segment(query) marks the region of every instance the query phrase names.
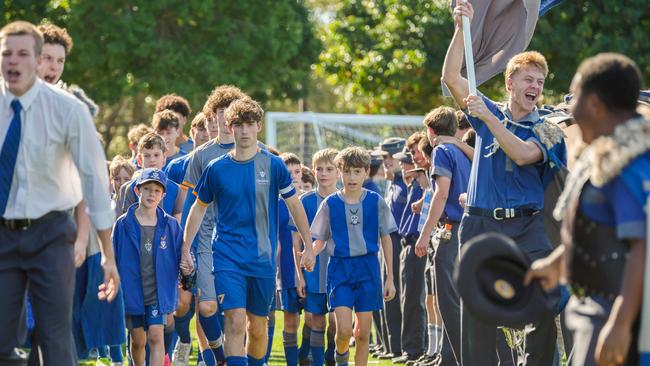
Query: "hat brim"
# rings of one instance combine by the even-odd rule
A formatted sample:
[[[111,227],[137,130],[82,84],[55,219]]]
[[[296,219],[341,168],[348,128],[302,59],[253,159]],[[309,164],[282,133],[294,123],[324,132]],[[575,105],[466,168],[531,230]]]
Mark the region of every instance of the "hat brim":
[[[464,245],[460,254],[460,261],[455,274],[456,284],[463,302],[463,306],[477,318],[489,324],[514,328],[522,328],[527,324],[534,323],[551,310],[552,306],[545,293],[537,281],[528,286],[523,286],[523,280],[526,272],[530,266],[530,261],[526,255],[512,239],[496,233],[488,233],[477,236]],[[495,298],[493,289],[497,287],[496,277],[499,282],[501,277],[505,278],[514,290],[511,299]]]
[[[139,183],[135,186],[138,187],[139,187],[144,184],[152,182],[159,184],[163,189],[164,193],[166,190],[166,186],[162,181],[155,179],[144,179],[144,180],[137,182]]]

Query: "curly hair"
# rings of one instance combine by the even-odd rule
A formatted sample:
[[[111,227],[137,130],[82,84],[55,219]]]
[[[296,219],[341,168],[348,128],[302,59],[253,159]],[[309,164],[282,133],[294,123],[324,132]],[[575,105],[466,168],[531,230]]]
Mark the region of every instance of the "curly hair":
[[[38,26],[38,30],[42,32],[45,44],[56,44],[60,45],[64,48],[66,56],[70,53],[73,47],[73,42],[66,29],[62,28],[50,23],[46,23]]]
[[[155,106],[155,112],[160,112],[164,110],[171,110],[180,114],[187,119],[191,113],[191,108],[187,100],[181,96],[172,93],[163,96],[158,99]]]
[[[249,97],[238,88],[232,85],[221,85],[214,89],[208,98],[202,110],[206,117],[207,118],[212,119],[216,114],[218,109],[225,109],[229,107],[231,103],[236,100]]]
[[[225,111],[225,117],[227,125],[239,124],[249,122],[261,123],[264,112],[259,103],[249,98],[234,100]]]

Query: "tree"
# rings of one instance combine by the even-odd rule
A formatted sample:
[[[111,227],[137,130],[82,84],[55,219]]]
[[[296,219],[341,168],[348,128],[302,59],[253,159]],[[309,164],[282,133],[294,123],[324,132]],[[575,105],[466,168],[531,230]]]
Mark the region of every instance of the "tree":
[[[341,99],[353,105],[358,112],[373,113],[421,114],[440,104],[451,104],[450,100],[442,97],[439,79],[443,61],[453,30],[449,1],[441,0],[345,0],[340,3],[333,21],[326,26],[323,35],[325,50],[321,53],[317,73],[331,84]],[[623,2],[616,0],[577,0],[567,1],[552,9],[539,20],[530,48],[539,50],[547,57],[551,73],[547,81],[545,93],[547,102],[555,102],[568,91],[570,81],[580,61],[599,52],[623,52],[637,61],[647,81],[650,75],[650,44],[647,40],[650,29],[650,3],[645,0],[632,0]],[[484,94],[496,99],[504,97],[503,77],[497,76],[479,88]]]

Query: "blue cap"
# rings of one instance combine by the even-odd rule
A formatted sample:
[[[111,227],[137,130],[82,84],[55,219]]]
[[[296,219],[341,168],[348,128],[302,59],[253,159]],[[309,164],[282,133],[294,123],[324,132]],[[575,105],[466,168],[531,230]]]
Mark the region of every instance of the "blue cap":
[[[406,139],[396,137],[392,137],[384,140],[379,146],[379,150],[385,155],[389,155],[391,156],[402,151],[406,143]]]
[[[137,182],[137,187],[139,187],[143,184],[150,182],[155,182],[159,184],[166,190],[167,178],[166,174],[162,170],[154,168],[147,168],[143,169],[139,178]]]

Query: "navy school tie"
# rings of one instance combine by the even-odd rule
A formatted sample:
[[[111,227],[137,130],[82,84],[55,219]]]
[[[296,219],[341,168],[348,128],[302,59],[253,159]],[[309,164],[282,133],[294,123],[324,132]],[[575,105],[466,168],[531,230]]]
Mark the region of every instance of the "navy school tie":
[[[21,136],[21,114],[22,106],[18,99],[14,99],[11,103],[14,114],[5,138],[0,155],[0,216],[4,215],[11,187],[14,170],[18,154]]]

